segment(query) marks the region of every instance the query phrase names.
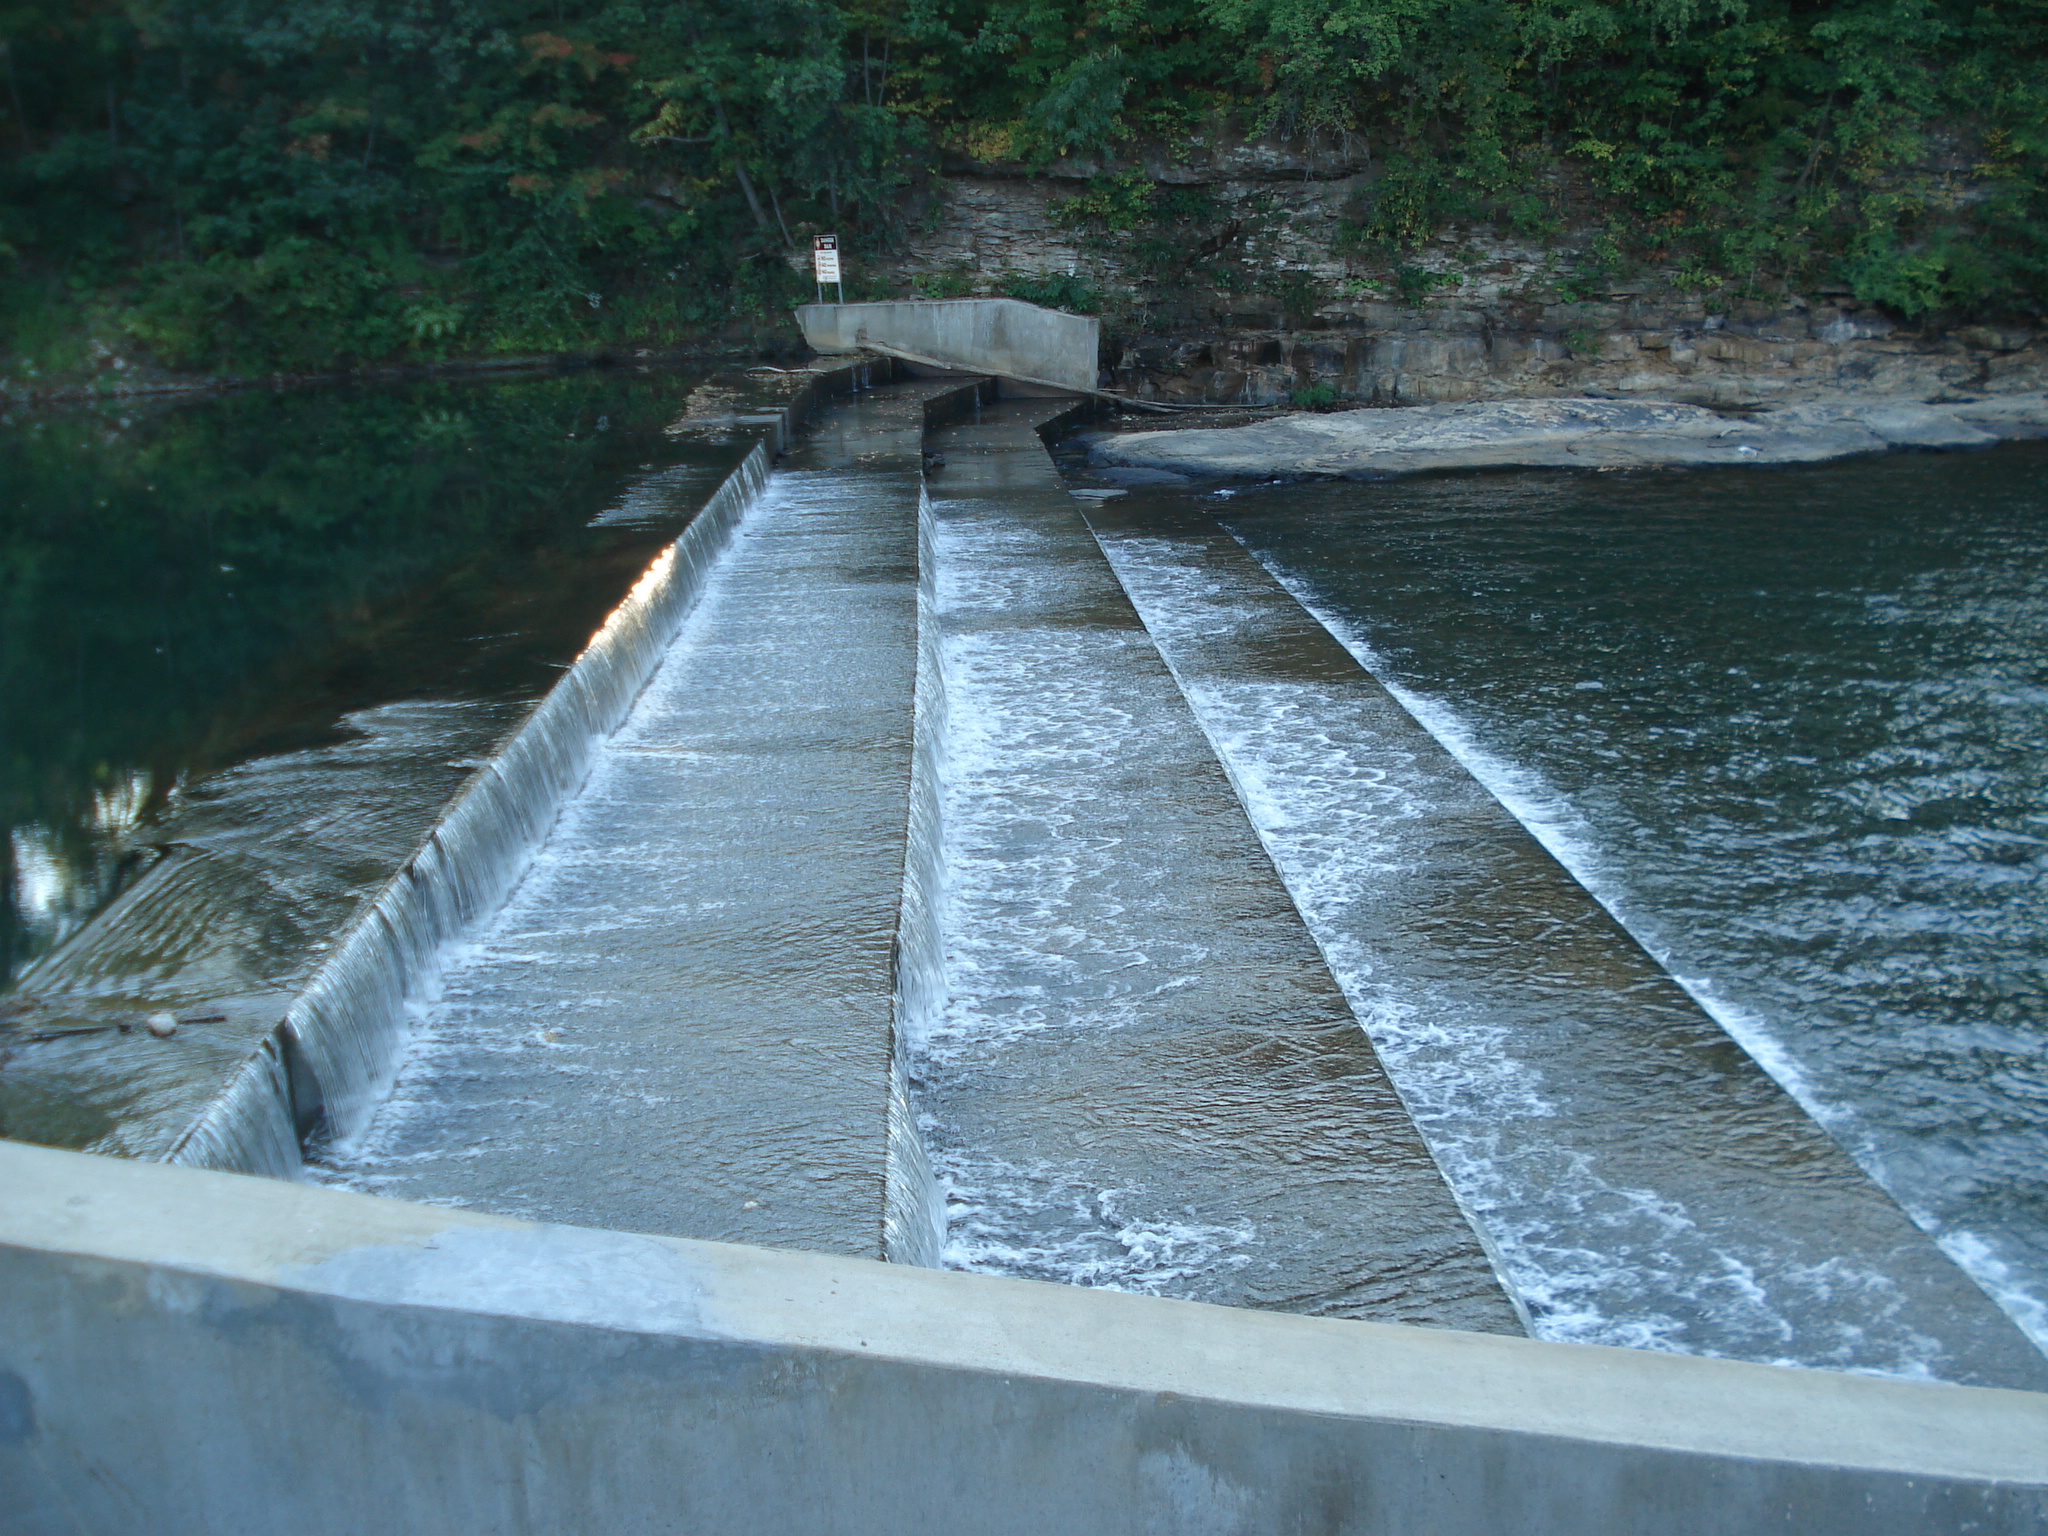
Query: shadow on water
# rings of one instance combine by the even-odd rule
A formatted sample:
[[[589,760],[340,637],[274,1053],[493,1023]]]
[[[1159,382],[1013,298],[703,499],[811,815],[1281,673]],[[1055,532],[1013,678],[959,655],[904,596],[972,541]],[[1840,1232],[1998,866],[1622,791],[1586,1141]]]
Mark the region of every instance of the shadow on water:
[[[239,394],[194,404],[21,413],[0,423],[0,801],[0,956],[8,980],[79,928],[157,858],[209,784],[240,765],[359,741],[364,713],[402,701],[469,702],[486,738],[554,679],[677,525],[662,494],[632,494],[649,479],[683,506],[695,481],[709,486],[738,454],[664,438],[694,379],[671,375],[588,372],[517,380]],[[425,795],[435,805],[460,782],[450,763]]]

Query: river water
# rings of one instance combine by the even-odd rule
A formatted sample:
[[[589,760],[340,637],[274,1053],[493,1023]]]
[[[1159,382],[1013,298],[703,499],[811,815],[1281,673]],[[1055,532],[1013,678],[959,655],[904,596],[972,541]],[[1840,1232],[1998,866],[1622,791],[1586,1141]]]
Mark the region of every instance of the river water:
[[[1600,477],[1530,474],[1260,488],[1210,494],[1205,504],[1489,787],[2035,1340],[2048,1347],[2048,959],[2042,876],[2048,861],[2043,752],[2048,743],[2048,448],[2030,443],[1971,457],[1898,457],[1788,472]]]
[[[1544,1335],[1960,1379],[2033,1380],[2000,1355],[2002,1322],[1741,1055],[1753,1058],[2038,1342],[2048,1346],[2048,1070],[2043,1070],[2041,745],[2048,626],[2048,447],[1760,473],[1594,477],[1536,474],[1140,493],[1088,525],[1044,464],[1027,408],[950,431],[915,558],[915,420],[880,400],[841,410],[784,475],[521,895],[465,960],[387,1123],[336,1173],[393,1192],[663,1230],[884,1252],[904,1056],[889,1052],[890,943],[914,960],[905,876],[935,858],[931,1016],[896,998],[916,1113],[951,1206],[934,1252],[957,1266],[1297,1310],[1515,1329],[1489,1258]],[[227,1060],[530,707],[741,450],[665,436],[692,379],[588,374],[517,382],[243,396],[155,411],[89,410],[0,422],[7,604],[0,634],[0,937],[11,1025],[204,999]],[[96,1026],[0,1059],[0,1134],[81,1146],[104,1132],[72,1056],[158,1047]],[[743,1171],[713,1111],[741,1046],[792,1131]],[[857,1201],[792,1151],[828,1121],[866,1149]],[[793,1034],[789,979],[735,987],[730,937],[822,992]],[[858,987],[816,962],[820,934],[858,940]],[[808,1109],[778,1084],[832,1085],[849,1094]],[[818,898],[833,860],[866,902]],[[717,1216],[680,1215],[713,1168]],[[1627,932],[1532,847],[1529,829]],[[706,1026],[725,985],[731,1039]],[[211,1049],[199,1018],[177,1050]]]
[[[9,581],[0,629],[0,953],[0,1017],[89,1029],[106,1008],[179,1007],[208,1019],[180,1037],[181,1056],[236,1055],[266,1006],[310,966],[356,902],[402,864],[490,746],[541,696],[743,449],[664,435],[696,380],[686,376],[592,371],[568,375],[377,388],[250,392],[205,401],[21,413],[0,423],[0,565]],[[81,1146],[108,1132],[114,1110],[98,1103],[104,1042],[92,1034],[11,1050],[0,1084],[0,1133]]]

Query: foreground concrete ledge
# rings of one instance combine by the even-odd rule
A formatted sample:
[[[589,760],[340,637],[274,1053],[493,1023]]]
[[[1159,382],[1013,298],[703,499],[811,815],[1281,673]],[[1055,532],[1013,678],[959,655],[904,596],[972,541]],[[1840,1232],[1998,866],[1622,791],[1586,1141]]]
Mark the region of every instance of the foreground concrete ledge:
[[[1807,402],[1739,417],[1688,404],[1564,398],[1514,400],[1302,414],[1235,428],[1166,430],[1104,436],[1091,449],[1090,464],[1099,468],[1196,477],[1327,476],[1371,480],[1434,470],[1559,467],[1599,469],[1812,463],[1903,448],[1958,449],[1989,446],[2003,439],[2048,436],[2048,395],[2034,394],[1951,401],[1849,399]]]
[[[795,311],[807,344],[820,353],[837,354],[868,350],[926,365],[990,374],[1031,383],[1092,394],[1098,386],[1099,321],[1011,299],[958,299],[802,305]]]
[[[2048,1530],[2048,1396],[1240,1310],[819,1255],[534,1224],[255,1178],[0,1143],[0,1484],[12,1490],[5,1530],[208,1531],[786,1530],[1551,1532]],[[129,1504],[153,1512],[141,1525],[116,1517]]]

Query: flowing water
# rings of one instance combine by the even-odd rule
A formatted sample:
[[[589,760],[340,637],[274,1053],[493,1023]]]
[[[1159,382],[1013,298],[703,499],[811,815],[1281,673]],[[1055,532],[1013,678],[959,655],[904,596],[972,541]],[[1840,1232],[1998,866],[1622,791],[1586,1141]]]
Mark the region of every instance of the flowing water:
[[[364,1137],[333,1149],[332,1175],[356,1187],[554,1219],[820,1248],[1303,1311],[1519,1332],[1517,1315],[1319,959],[1220,770],[1031,429],[1048,406],[1006,407],[934,439],[951,461],[920,508],[916,389],[874,393],[824,415],[746,520],[665,662],[510,902],[455,967],[389,1103]]]
[[[824,413],[743,519],[667,656],[511,899],[452,966],[390,1099],[364,1134],[328,1152],[333,1175],[354,1187],[559,1221],[858,1253],[930,1256],[932,1234],[890,1234],[891,1182],[929,1183],[919,1168],[892,1167],[895,983],[892,966],[908,853],[918,642],[919,451],[924,397],[959,386],[910,387],[868,394]]]
[[[942,807],[947,882],[941,908],[946,1000],[912,1042],[913,1100],[949,1201],[947,1262],[962,1268],[1287,1310],[1517,1332],[1521,1324],[1274,872],[1200,729],[1031,428],[1048,410],[1020,402],[935,437],[948,462],[933,482],[934,609],[946,706]]]
[[[1925,1229],[2039,1341],[2048,1342],[2048,1079],[2043,1079],[2040,756],[2048,631],[2048,452],[1883,461],[1769,475],[1540,476],[1142,493],[1089,519],[1058,483],[1032,429],[1047,405],[1002,406],[935,439],[951,460],[923,489],[916,456],[929,411],[962,409],[960,385],[912,385],[833,406],[758,500],[774,393],[723,395],[726,428],[666,435],[691,380],[589,375],[501,384],[241,397],[152,413],[78,412],[0,424],[13,583],[0,655],[6,749],[0,1134],[178,1160],[296,1169],[300,1138],[321,1137],[332,1181],[553,1219],[804,1246],[1240,1304],[2032,1386],[2044,1363],[1911,1222]],[[399,1018],[477,920],[388,1097]],[[193,1014],[169,1042],[117,1026],[156,1006]]]
[[[1995,1307],[1520,825],[1245,550],[1198,508],[1138,497],[1092,513],[1092,524],[1214,743],[1364,1027],[1378,1045],[1442,1165],[1488,1235],[1541,1336],[2008,1385],[2048,1384],[2048,1370]]]
[[[32,1139],[163,1156],[163,1146],[122,1143],[123,1127],[179,1119],[178,1104],[230,1070],[278,1019],[293,987],[318,967],[349,911],[406,860],[497,741],[561,675],[607,612],[746,449],[665,436],[694,380],[675,376],[590,373],[484,383],[245,394],[167,407],[34,413],[0,425],[5,550],[13,577],[0,644],[1,814],[0,940],[14,981],[0,1090],[0,1129]],[[111,1027],[155,1007],[189,1019],[174,1042]]]
[[[2048,1345],[2048,952],[2042,923],[2048,823],[2042,800],[2048,665],[2048,450],[2023,444],[1968,458],[1900,457],[1794,472],[1600,478],[1510,474],[1387,484],[1272,487],[1204,500],[1575,873],[2039,1344]],[[1528,1091],[1548,1092],[1539,1062]],[[1864,1306],[1845,1286],[1845,1316]]]

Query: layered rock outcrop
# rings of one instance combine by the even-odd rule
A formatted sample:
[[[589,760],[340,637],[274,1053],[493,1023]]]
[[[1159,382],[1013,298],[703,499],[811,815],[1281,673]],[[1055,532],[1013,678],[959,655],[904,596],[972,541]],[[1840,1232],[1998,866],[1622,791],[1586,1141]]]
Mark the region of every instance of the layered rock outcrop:
[[[1488,306],[1357,304],[1317,315],[1315,329],[1225,330],[1208,337],[1135,336],[1118,339],[1108,363],[1115,388],[1143,399],[1259,405],[1319,396],[1391,406],[1564,394],[1656,399],[1733,408],[1844,395],[1872,399],[1926,399],[1970,393],[2036,392],[2048,386],[2048,350],[2024,329],[1976,327],[1950,332],[1903,327],[1875,309],[1838,302],[1796,300],[1780,306],[1745,304],[1718,311],[1697,300],[1619,295],[1609,300],[1546,304],[1503,300]]]
[[[1396,273],[1347,239],[1347,226],[1378,174],[1364,140],[1248,141],[1217,135],[1134,155],[1126,166],[1075,158],[1039,168],[958,156],[934,185],[917,234],[873,275],[902,291],[954,295],[998,293],[1019,279],[1074,277],[1103,297],[1106,384],[1142,400],[1259,405],[1311,400],[1400,405],[1552,395],[1599,395],[1734,407],[1825,397],[1924,398],[2048,389],[2048,343],[2028,326],[1911,324],[1837,288],[1761,302],[1696,288],[1679,268],[1597,281],[1594,228],[1534,241],[1482,226],[1450,228]],[[1214,232],[1180,254],[1185,266],[1163,271],[1074,216],[1075,200],[1103,173],[1130,173],[1207,198]],[[1231,288],[1203,287],[1190,273],[1234,263]]]

